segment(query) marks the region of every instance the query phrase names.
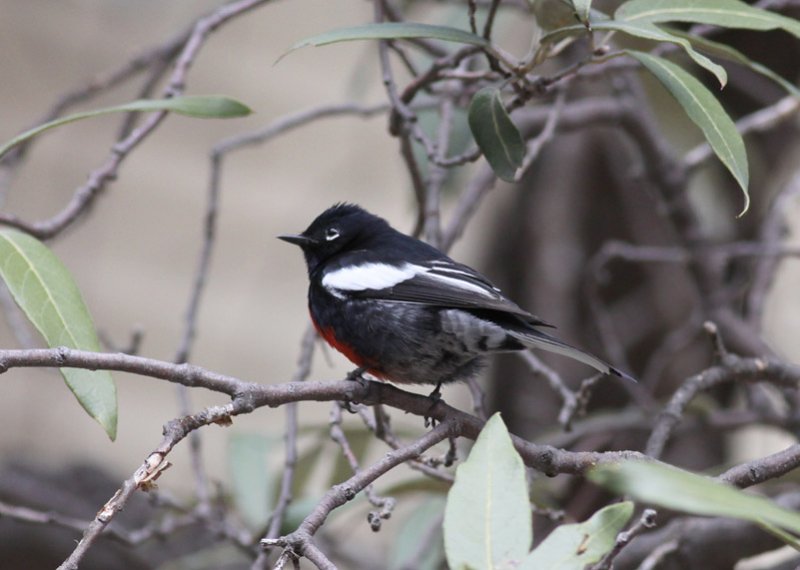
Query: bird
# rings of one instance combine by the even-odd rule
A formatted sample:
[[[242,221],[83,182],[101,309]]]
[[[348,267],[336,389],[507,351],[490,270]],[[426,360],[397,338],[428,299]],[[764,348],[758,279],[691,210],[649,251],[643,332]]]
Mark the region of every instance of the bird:
[[[320,214],[302,233],[279,235],[279,239],[301,247],[309,277],[308,307],[314,327],[322,338],[356,365],[358,373],[365,371],[375,377],[397,384],[428,384],[437,386],[430,395],[434,399],[441,398],[441,386],[452,382],[465,381],[478,374],[489,354],[520,351],[535,348],[560,354],[581,362],[603,373],[633,380],[629,375],[591,354],[573,346],[542,330],[553,326],[519,306],[507,297],[488,279],[471,267],[455,261],[431,245],[396,230],[385,220],[352,203],[337,203]]]

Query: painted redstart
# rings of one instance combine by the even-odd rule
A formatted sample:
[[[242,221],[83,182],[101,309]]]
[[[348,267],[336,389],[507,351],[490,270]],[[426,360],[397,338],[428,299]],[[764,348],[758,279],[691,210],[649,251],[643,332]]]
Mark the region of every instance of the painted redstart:
[[[397,383],[436,384],[433,396],[438,396],[441,384],[468,379],[480,370],[487,354],[538,348],[564,355],[584,363],[605,374],[631,378],[595,356],[572,346],[538,329],[552,326],[521,308],[502,294],[489,280],[468,266],[458,263],[428,244],[396,231],[384,220],[355,205],[342,203],[333,206],[317,217],[305,231],[298,235],[282,235],[278,238],[298,246],[303,250],[310,281],[308,296],[310,315],[319,334],[360,368],[377,377]]]

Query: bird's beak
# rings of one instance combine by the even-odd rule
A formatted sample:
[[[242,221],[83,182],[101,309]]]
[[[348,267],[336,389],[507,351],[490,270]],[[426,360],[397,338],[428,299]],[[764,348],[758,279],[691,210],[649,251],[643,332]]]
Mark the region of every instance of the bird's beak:
[[[303,235],[286,234],[277,236],[281,240],[297,245],[301,247],[312,245],[316,243],[316,240]]]

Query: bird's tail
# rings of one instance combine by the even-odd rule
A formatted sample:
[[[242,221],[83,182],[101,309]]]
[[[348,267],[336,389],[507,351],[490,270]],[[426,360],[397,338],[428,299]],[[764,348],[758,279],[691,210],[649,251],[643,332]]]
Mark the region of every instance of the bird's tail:
[[[515,331],[512,335],[527,347],[541,349],[563,355],[586,364],[604,374],[610,374],[636,382],[634,378],[628,374],[612,366],[594,355],[572,346],[546,333],[529,327],[526,331]]]

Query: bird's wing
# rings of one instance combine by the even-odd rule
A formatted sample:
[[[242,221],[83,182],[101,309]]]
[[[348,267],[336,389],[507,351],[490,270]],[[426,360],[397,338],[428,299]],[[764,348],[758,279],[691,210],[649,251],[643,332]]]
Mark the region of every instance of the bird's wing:
[[[338,267],[322,277],[322,285],[332,294],[338,297],[369,298],[472,310],[489,310],[513,314],[529,324],[539,326],[552,326],[521,308],[503,295],[497,287],[471,268],[448,259],[410,263],[406,262],[397,264],[374,262]]]

